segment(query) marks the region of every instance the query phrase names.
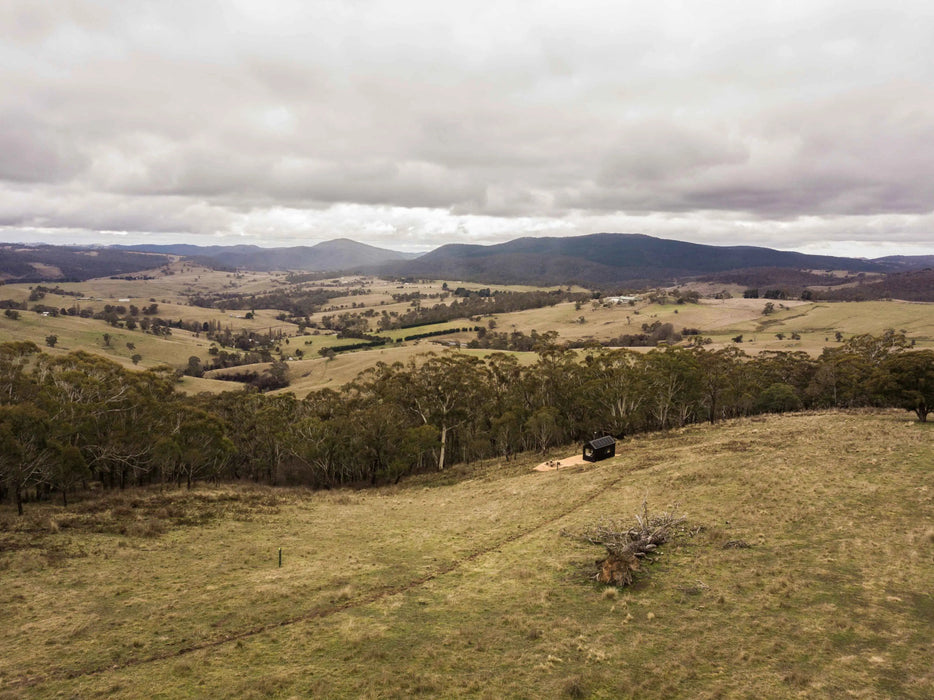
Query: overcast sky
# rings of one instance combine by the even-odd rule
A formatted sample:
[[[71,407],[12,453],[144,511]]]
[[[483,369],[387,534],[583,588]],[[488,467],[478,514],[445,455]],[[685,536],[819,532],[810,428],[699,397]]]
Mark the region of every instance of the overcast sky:
[[[472,0],[466,2],[349,0],[178,2],[0,0],[0,241],[69,243],[160,243],[300,245],[341,237],[399,250],[426,250],[448,242],[495,243],[522,236],[628,232],[720,245],[746,244],[841,255],[934,254],[934,4],[930,0],[731,2]]]

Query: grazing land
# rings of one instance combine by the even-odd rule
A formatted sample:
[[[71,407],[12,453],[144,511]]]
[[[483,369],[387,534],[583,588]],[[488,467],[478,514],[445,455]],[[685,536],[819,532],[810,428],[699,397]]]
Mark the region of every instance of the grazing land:
[[[610,304],[598,299],[562,302],[523,310],[464,317],[412,327],[380,329],[379,322],[384,315],[398,318],[415,309],[453,302],[455,288],[475,292],[486,287],[475,283],[384,279],[356,276],[304,281],[281,272],[232,272],[213,270],[189,261],[175,260],[169,264],[122,279],[100,278],[77,283],[50,284],[37,300],[33,284],[0,285],[0,303],[26,304],[15,319],[0,313],[0,336],[4,340],[29,340],[43,348],[52,335],[56,345],[45,350],[53,354],[84,351],[105,356],[128,368],[146,369],[167,364],[182,372],[194,356],[207,369],[217,353],[218,344],[202,327],[270,338],[267,359],[253,367],[244,360],[245,370],[262,371],[273,359],[288,363],[289,390],[301,396],[316,388],[339,386],[378,362],[402,361],[437,346],[434,338],[403,340],[414,333],[438,333],[470,327],[441,336],[449,344],[464,346],[477,337],[476,328],[503,334],[556,333],[555,342],[619,344],[618,339],[646,332],[645,328],[670,324],[673,333],[691,332],[676,343],[687,344],[701,337],[712,348],[737,345],[751,355],[763,351],[803,351],[814,356],[840,340],[864,333],[879,334],[888,329],[903,331],[919,348],[934,347],[934,304],[894,301],[844,302],[773,300],[771,313],[764,313],[769,300],[743,298],[743,289],[735,285],[693,285],[704,294],[696,303],[676,303],[679,290],[640,294],[633,303]],[[288,299],[307,292],[324,292],[328,297],[302,320],[280,308],[224,308],[224,294],[248,300]],[[155,334],[121,318],[113,322],[80,316],[75,312],[126,307],[144,308],[156,303],[156,316],[173,325],[170,334]],[[231,390],[239,386],[216,378],[222,370],[184,379],[179,388],[188,392]],[[341,354],[339,348],[360,343],[359,332],[387,340],[385,345]],[[355,319],[357,333],[345,338],[337,331],[342,315]],[[494,290],[518,293],[537,291],[534,287],[496,286]],[[205,297],[221,300],[213,305],[193,305]],[[322,355],[331,347],[339,354],[326,360]],[[567,293],[585,293],[583,288],[565,287]],[[521,359],[529,350],[512,349]],[[56,315],[41,310],[66,311]]]
[[[0,607],[5,621],[0,643],[0,694],[4,697],[176,697],[180,696],[295,697],[845,697],[930,697],[933,693],[934,600],[929,583],[934,579],[934,440],[930,427],[901,412],[830,412],[743,419],[626,440],[612,460],[546,472],[533,471],[542,455],[464,467],[373,490],[313,492],[234,485],[177,490],[152,488],[85,496],[65,509],[48,503],[33,505],[21,519],[5,504],[0,511]],[[650,510],[679,509],[687,523],[631,588],[602,588],[589,579],[599,550],[560,536],[608,517],[630,519],[646,499]],[[549,454],[555,460],[573,454],[570,447]]]

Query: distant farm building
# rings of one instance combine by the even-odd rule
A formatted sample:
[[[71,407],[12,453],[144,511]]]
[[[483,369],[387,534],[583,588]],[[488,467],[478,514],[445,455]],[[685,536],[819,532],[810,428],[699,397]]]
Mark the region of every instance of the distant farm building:
[[[641,297],[635,296],[613,296],[609,297],[604,297],[602,300],[604,304],[621,304],[639,301]]]
[[[615,456],[616,439],[611,436],[603,436],[590,441],[584,444],[583,451],[583,459],[587,461],[594,462],[609,458]]]

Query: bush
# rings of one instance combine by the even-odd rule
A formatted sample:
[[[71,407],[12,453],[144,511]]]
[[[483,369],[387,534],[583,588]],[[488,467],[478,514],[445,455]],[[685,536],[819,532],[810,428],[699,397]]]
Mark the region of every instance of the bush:
[[[756,402],[756,409],[761,412],[774,413],[781,413],[799,410],[802,405],[801,401],[794,387],[785,383],[775,383],[771,385],[761,394]]]

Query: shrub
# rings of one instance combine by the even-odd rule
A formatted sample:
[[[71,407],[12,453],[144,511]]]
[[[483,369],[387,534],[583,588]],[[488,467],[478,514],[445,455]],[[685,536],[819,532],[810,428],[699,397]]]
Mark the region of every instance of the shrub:
[[[756,403],[756,409],[761,412],[780,413],[799,410],[802,404],[795,388],[788,384],[784,383],[774,383],[761,393]]]

